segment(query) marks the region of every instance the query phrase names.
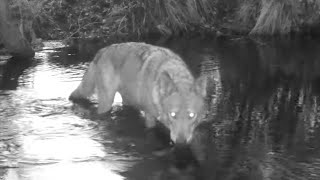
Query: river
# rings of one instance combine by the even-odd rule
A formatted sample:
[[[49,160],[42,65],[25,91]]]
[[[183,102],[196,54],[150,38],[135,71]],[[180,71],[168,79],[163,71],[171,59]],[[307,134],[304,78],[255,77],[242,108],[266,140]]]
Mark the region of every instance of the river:
[[[197,146],[199,151],[194,151],[195,156],[202,154],[205,159],[192,170],[184,170],[175,169],[171,158],[155,156],[145,144],[145,136],[142,116],[134,110],[121,105],[121,97],[116,95],[112,111],[108,117],[101,119],[92,115],[96,108],[96,102],[84,107],[71,103],[67,97],[76,88],[95,53],[107,43],[93,41],[76,43],[72,46],[67,46],[58,41],[47,41],[42,51],[37,52],[32,60],[19,61],[11,60],[0,65],[0,180],[68,180],[72,179],[83,180],[91,179],[98,180],[106,179],[111,180],[169,180],[173,179],[244,180],[316,180],[320,178],[320,40],[255,40],[243,38],[235,39],[223,39],[195,38],[193,39],[178,39],[162,41],[149,40],[150,43],[170,48],[183,57],[195,76],[205,75],[208,79],[208,95],[206,99],[206,118],[196,131],[199,139]]]

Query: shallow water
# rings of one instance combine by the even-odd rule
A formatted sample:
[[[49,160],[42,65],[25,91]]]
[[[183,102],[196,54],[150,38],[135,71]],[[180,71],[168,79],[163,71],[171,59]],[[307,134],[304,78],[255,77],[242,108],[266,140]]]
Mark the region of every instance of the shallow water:
[[[190,172],[174,169],[172,159],[154,156],[151,149],[146,146],[143,119],[135,110],[119,105],[119,97],[115,98],[115,104],[110,116],[102,119],[93,116],[96,103],[86,106],[79,106],[68,101],[68,96],[79,83],[92,57],[105,44],[94,42],[79,43],[69,48],[59,42],[46,42],[44,50],[37,52],[35,58],[30,61],[19,61],[11,60],[0,65],[0,180],[34,180],[105,179],[112,180],[123,179],[138,180],[149,179],[153,180],[172,179],[271,180],[285,180],[320,179],[320,129],[319,125],[320,113],[319,99],[320,91],[320,42],[313,40],[277,41],[256,41],[244,39],[216,40],[193,39],[189,40],[182,39],[167,41],[151,41],[151,43],[168,47],[182,56],[195,76],[208,75],[208,89],[206,121],[198,129],[196,138],[198,139],[194,153],[205,157],[200,166]]]

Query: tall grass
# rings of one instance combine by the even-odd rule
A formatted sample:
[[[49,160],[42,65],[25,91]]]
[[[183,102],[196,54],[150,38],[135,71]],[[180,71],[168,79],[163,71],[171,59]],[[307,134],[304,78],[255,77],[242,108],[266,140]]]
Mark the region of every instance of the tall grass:
[[[215,13],[214,10],[214,2],[219,0],[142,0],[132,0],[128,1],[123,1],[112,7],[113,13],[110,13],[108,18],[117,19],[116,23],[118,23],[120,27],[124,27],[122,29],[130,33],[142,34],[146,34],[152,32],[156,32],[160,33],[164,35],[174,35],[178,34],[182,32],[187,32],[192,31],[200,27],[206,23],[212,22]]]
[[[243,26],[245,26],[245,28],[252,29],[254,26],[256,22],[256,19],[259,14],[261,3],[259,0],[241,0],[240,3],[238,11],[236,13],[236,20]]]
[[[235,1],[207,0],[148,0],[150,1],[144,0],[147,17],[152,17],[148,20],[153,23],[150,27],[156,27],[162,32],[167,34],[184,31],[188,31],[200,28],[206,25],[217,25],[217,22],[227,23],[232,22],[237,23],[236,27],[239,29],[245,27],[250,35],[263,35],[288,34],[292,32],[300,32],[307,26],[314,26],[320,22],[320,0],[243,0]],[[232,6],[236,5],[238,10],[236,11],[235,16],[229,16],[234,10],[223,9],[230,5]],[[221,11],[226,12],[225,17],[215,17]],[[223,4],[227,6],[219,6],[219,4]],[[233,19],[229,17],[234,17]]]
[[[261,6],[261,10],[256,23],[250,33],[251,35],[260,34],[287,34],[293,31],[298,27],[298,23],[299,7],[300,5],[298,0],[287,0],[283,1],[275,0],[262,0]]]
[[[204,24],[209,22],[212,18],[214,14],[214,4],[215,0],[161,0],[144,0],[145,14],[146,15],[144,27],[149,30],[157,30],[163,34],[167,34],[168,35],[183,32],[191,31],[199,27]]]
[[[287,34],[294,31],[299,31],[302,26],[311,26],[320,22],[320,0],[93,0],[91,1],[79,0],[68,1],[64,0],[59,1],[51,0],[11,0],[16,4],[18,4],[22,12],[16,11],[17,14],[22,14],[24,18],[30,20],[24,22],[32,22],[29,27],[33,26],[37,34],[41,34],[40,36],[46,38],[46,34],[51,34],[48,38],[89,37],[98,37],[118,35],[137,35],[139,36],[151,33],[160,33],[164,35],[178,35],[184,33],[213,30],[228,31],[233,32],[238,30],[244,33],[249,33],[252,35],[260,35]]]

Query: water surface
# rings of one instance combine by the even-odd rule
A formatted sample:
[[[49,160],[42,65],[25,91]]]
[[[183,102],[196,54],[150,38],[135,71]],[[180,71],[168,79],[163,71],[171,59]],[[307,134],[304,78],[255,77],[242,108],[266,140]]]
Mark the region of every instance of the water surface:
[[[94,116],[96,103],[86,106],[79,106],[68,101],[68,96],[78,85],[94,54],[106,44],[95,42],[80,43],[68,48],[60,42],[46,42],[43,50],[36,53],[35,58],[30,61],[21,61],[11,60],[0,65],[0,180],[29,180],[110,179],[150,180],[175,179],[259,180],[299,180],[306,179],[315,180],[320,178],[320,129],[319,125],[320,113],[319,101],[320,89],[320,44],[317,40],[262,41],[243,39],[219,40],[183,39],[167,41],[149,41],[152,43],[170,48],[182,56],[195,76],[204,75],[208,77],[208,95],[206,101],[208,107],[205,122],[198,128],[195,154],[205,157],[199,168],[191,172],[173,170],[171,158],[154,156],[151,150],[146,146],[143,119],[140,114],[129,108],[120,106],[118,96],[110,116],[101,119]]]

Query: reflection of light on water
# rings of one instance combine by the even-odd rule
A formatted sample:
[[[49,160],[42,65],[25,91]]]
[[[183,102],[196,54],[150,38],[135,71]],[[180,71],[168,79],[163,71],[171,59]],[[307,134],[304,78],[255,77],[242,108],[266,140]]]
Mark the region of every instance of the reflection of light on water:
[[[86,180],[90,179],[95,180],[120,180],[124,179],[123,177],[117,174],[116,174],[110,170],[102,163],[89,162],[86,162],[82,163],[62,163],[54,165],[51,165],[47,167],[40,167],[38,171],[33,169],[32,173],[29,173],[33,176],[32,179],[37,180]]]
[[[81,74],[79,77],[79,69],[75,72],[66,69],[62,67],[56,66],[48,61],[49,57],[48,58],[48,53],[43,52],[35,54],[37,57],[43,59],[41,63],[32,69],[32,72],[28,72],[20,78],[19,83],[23,88],[29,88],[33,89],[36,93],[37,98],[51,98],[64,97],[68,97],[71,92],[78,86],[80,82],[75,80],[77,80],[83,76]]]
[[[50,53],[55,52],[48,47],[47,50],[36,53],[36,59],[42,59],[36,66],[26,70],[19,78],[19,89],[16,94],[22,93],[18,100],[21,107],[18,118],[14,119],[13,123],[18,127],[19,137],[18,136],[20,155],[19,160],[19,168],[13,170],[5,176],[5,180],[25,179],[26,180],[71,180],[69,179],[84,180],[90,179],[99,180],[105,179],[114,180],[125,179],[116,172],[124,172],[135,162],[129,157],[118,152],[112,146],[106,147],[100,142],[106,140],[99,135],[99,131],[92,121],[84,119],[74,115],[68,116],[69,109],[64,106],[68,101],[62,97],[68,97],[73,90],[78,86],[86,68],[74,69],[71,67],[66,68],[54,62],[50,61]],[[114,104],[121,104],[122,100],[121,96],[118,92],[114,98]],[[60,44],[53,44],[54,48]],[[52,99],[55,99],[51,105]]]
[[[74,136],[70,135],[68,136],[54,137],[48,138],[33,136],[28,136],[24,138],[24,144],[23,148],[25,152],[27,157],[31,155],[31,159],[43,160],[50,159],[60,160],[65,161],[77,159],[88,159],[93,156],[96,157],[104,157],[105,154],[100,146],[100,144],[84,136]]]
[[[45,41],[43,42],[44,46],[43,48],[44,50],[49,49],[53,49],[66,47],[66,46],[63,42],[59,41]]]
[[[61,116],[41,118],[33,115],[32,117],[24,118],[14,121],[19,127],[21,134],[20,138],[21,146],[21,163],[23,164],[34,165],[18,171],[20,176],[24,174],[29,177],[21,179],[35,180],[74,179],[80,180],[91,179],[99,180],[102,179],[124,179],[115,172],[126,171],[130,163],[125,161],[121,162],[116,160],[126,158],[119,155],[109,153],[99,141],[99,137],[95,131],[96,129],[92,128],[89,121],[79,118],[65,116]]]
[[[19,180],[20,179],[19,176],[18,171],[17,173],[16,169],[8,169],[8,170],[4,177],[4,180]]]
[[[102,162],[82,162],[76,163],[64,162],[66,163],[61,163],[49,165],[38,166],[28,167],[16,169],[10,169],[4,178],[6,180],[17,180],[21,179],[21,180],[25,179],[30,180],[90,180],[88,179],[97,180],[121,180],[125,178],[113,172],[109,169],[107,164]]]
[[[203,61],[201,63],[201,73],[203,77],[204,75],[207,79],[208,85],[207,83],[208,88],[206,88],[212,92],[210,99],[210,104],[213,106],[210,107],[211,111],[210,114],[214,116],[217,112],[217,106],[216,106],[221,99],[222,91],[222,85],[220,68],[220,64],[218,59],[210,54],[203,54],[202,57]]]
[[[51,62],[49,62],[50,57],[49,55],[51,51],[56,52],[53,50],[47,50],[36,53],[36,58],[41,59],[41,63],[32,69],[32,72],[29,72],[20,78],[20,85],[25,88],[30,88],[35,91],[38,98],[43,98],[48,99],[46,98],[68,97],[73,90],[77,88],[81,81],[84,73],[88,66],[86,63],[84,70],[72,70],[57,66]],[[114,105],[122,105],[122,99],[121,95],[117,92],[114,98]]]
[[[42,52],[44,51],[35,53],[35,57],[33,58],[38,59],[47,59],[45,60],[49,59],[49,55],[48,52]],[[56,51],[51,51],[54,52]]]
[[[34,89],[38,94],[41,98],[62,97],[66,97],[71,93],[73,89],[75,89],[77,83],[64,82],[62,78],[64,78],[61,71],[56,71],[52,69],[46,69],[46,67],[37,67],[38,71],[36,72],[35,73],[33,81],[33,87]]]
[[[61,161],[67,161],[77,159],[84,159],[92,157],[104,157],[105,153],[102,146],[97,142],[90,138],[93,136],[93,130],[85,128],[87,122],[77,118],[60,117],[56,118],[40,118],[35,116],[33,117],[25,118],[15,121],[23,134],[24,135],[20,136],[22,145],[22,152],[27,159],[32,159],[40,161],[50,160]],[[79,125],[79,128],[75,127]]]

